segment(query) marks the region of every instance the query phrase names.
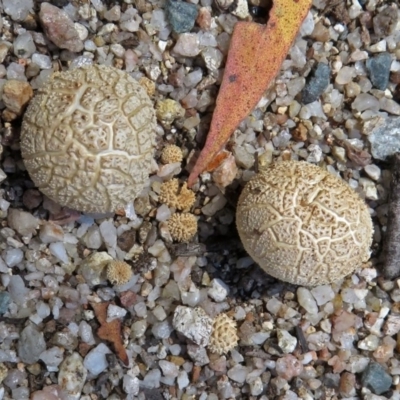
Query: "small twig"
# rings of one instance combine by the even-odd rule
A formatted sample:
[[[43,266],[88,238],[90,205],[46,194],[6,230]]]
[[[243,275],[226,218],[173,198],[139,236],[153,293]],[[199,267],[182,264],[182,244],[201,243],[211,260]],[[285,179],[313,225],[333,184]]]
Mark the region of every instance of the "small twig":
[[[392,178],[390,188],[388,210],[386,236],[383,245],[383,273],[386,278],[393,279],[400,275],[400,153],[395,153],[392,166]]]
[[[303,332],[302,330],[299,326],[295,326],[296,335],[302,349],[303,353],[305,353],[309,351],[308,345]]]
[[[254,169],[255,173],[258,173],[259,171],[259,153],[257,152],[254,153],[255,158]]]
[[[344,140],[336,140],[336,144],[337,143],[345,149],[347,157],[356,164],[363,167],[371,163],[371,156],[369,152],[365,150],[361,150],[357,149],[348,142]]]
[[[6,324],[17,325],[23,325],[27,321],[28,317],[20,318],[14,318],[1,316],[0,318],[0,322],[5,322]]]
[[[204,244],[198,243],[183,243],[179,244],[174,244],[169,246],[169,250],[173,253],[173,255],[177,257],[202,256],[206,251],[206,247]]]

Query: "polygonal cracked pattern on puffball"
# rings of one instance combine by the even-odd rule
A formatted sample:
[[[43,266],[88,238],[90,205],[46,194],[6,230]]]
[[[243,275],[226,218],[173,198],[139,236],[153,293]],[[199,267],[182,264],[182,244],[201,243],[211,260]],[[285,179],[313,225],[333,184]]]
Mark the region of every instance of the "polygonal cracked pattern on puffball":
[[[85,212],[101,212],[114,211],[136,198],[148,180],[155,142],[155,132],[156,120],[152,103],[144,89],[131,77],[125,72],[110,67],[100,66],[90,66],[54,74],[38,92],[29,105],[23,120],[21,136],[21,149],[26,167],[33,181],[42,192],[60,204]]]
[[[269,274],[281,280],[300,285],[317,285],[336,281],[351,273],[369,258],[369,253],[372,240],[373,226],[367,206],[351,188],[342,180],[319,167],[304,162],[289,161],[275,163],[271,167],[255,176],[245,187],[240,197],[237,209],[237,227],[245,249],[260,266]]]

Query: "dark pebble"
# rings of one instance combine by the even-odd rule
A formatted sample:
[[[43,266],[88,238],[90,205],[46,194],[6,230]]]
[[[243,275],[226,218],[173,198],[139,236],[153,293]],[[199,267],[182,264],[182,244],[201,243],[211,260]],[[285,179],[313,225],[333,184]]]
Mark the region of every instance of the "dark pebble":
[[[390,68],[392,62],[391,57],[389,53],[385,52],[386,53],[381,53],[372,58],[367,59],[366,63],[366,67],[371,81],[374,87],[380,90],[385,90],[387,87],[389,82]]]
[[[338,374],[330,373],[326,373],[323,378],[323,382],[325,386],[329,388],[333,388],[337,389],[339,388],[340,380],[340,375]]]
[[[127,252],[132,248],[135,243],[136,239],[136,231],[134,230],[129,230],[124,232],[119,236],[117,240],[117,244],[121,249],[122,250]]]
[[[145,395],[146,400],[164,400],[164,398],[159,389],[151,389],[143,388],[142,390],[141,388],[141,393]]]
[[[318,63],[317,67],[314,72],[312,76],[309,80],[305,86],[302,91],[302,103],[307,104],[311,103],[317,100],[326,89],[328,87],[330,80],[330,75],[331,71],[329,65],[322,63]]]
[[[8,292],[0,292],[0,315],[4,315],[7,312],[10,301],[10,296]]]
[[[378,38],[382,38],[390,35],[394,33],[398,20],[397,9],[394,3],[393,5],[389,5],[381,10],[373,19],[373,26],[375,34]]]
[[[370,363],[365,370],[362,375],[361,380],[363,386],[366,387],[376,394],[379,395],[389,390],[391,386],[392,382],[392,378],[383,368],[380,364],[376,363]]]
[[[189,32],[193,27],[198,14],[197,6],[193,4],[175,0],[167,0],[165,7],[166,15],[167,19],[171,26],[174,32],[178,33],[182,33]]]
[[[38,190],[34,189],[29,189],[24,192],[22,201],[24,205],[30,210],[37,208],[42,202],[43,198],[41,193]]]
[[[373,289],[373,291],[376,297],[383,300],[389,300],[390,297],[388,293],[377,286],[376,285]]]

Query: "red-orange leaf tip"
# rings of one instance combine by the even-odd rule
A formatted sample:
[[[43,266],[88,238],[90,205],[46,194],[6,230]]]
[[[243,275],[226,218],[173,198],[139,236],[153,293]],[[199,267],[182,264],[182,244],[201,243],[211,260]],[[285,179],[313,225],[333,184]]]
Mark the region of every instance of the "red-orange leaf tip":
[[[294,40],[299,29],[311,6],[312,0],[275,0],[270,15],[267,25],[262,25],[252,22],[236,22],[231,40],[227,61],[210,128],[205,145],[188,179],[188,186],[191,187],[195,182],[199,174],[203,172],[216,155],[222,148],[239,124],[255,107],[265,91],[277,74]]]

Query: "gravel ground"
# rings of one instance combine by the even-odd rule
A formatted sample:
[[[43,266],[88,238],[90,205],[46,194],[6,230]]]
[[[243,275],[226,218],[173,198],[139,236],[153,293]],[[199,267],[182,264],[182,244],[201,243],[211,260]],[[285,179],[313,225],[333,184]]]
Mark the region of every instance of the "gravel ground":
[[[386,281],[378,271],[382,235],[385,231],[390,172],[386,157],[400,148],[400,14],[398,1],[361,0],[343,1],[316,0],[277,78],[253,112],[234,133],[216,170],[202,174],[189,210],[198,220],[198,232],[189,244],[174,242],[172,225],[167,223],[177,207],[162,203],[162,183],[177,177],[182,185],[207,133],[234,24],[241,19],[261,19],[266,12],[267,1],[194,0],[190,4],[153,0],[53,0],[53,7],[39,0],[2,0],[0,55],[1,118],[0,173],[0,399],[68,400],[79,399],[264,399],[400,399],[400,280]],[[93,63],[110,65],[127,71],[145,87],[157,109],[157,152],[150,183],[139,199],[114,215],[83,214],[57,205],[37,191],[24,168],[19,149],[20,120],[27,102],[52,72]],[[292,158],[315,163],[344,178],[368,203],[375,227],[371,261],[339,283],[308,289],[285,284],[266,275],[242,249],[234,224],[235,205],[242,186],[255,174],[255,168],[269,165],[273,160]],[[109,270],[109,260],[124,260],[131,267],[121,264],[113,276]],[[168,143],[179,146],[169,156],[160,154]]]

